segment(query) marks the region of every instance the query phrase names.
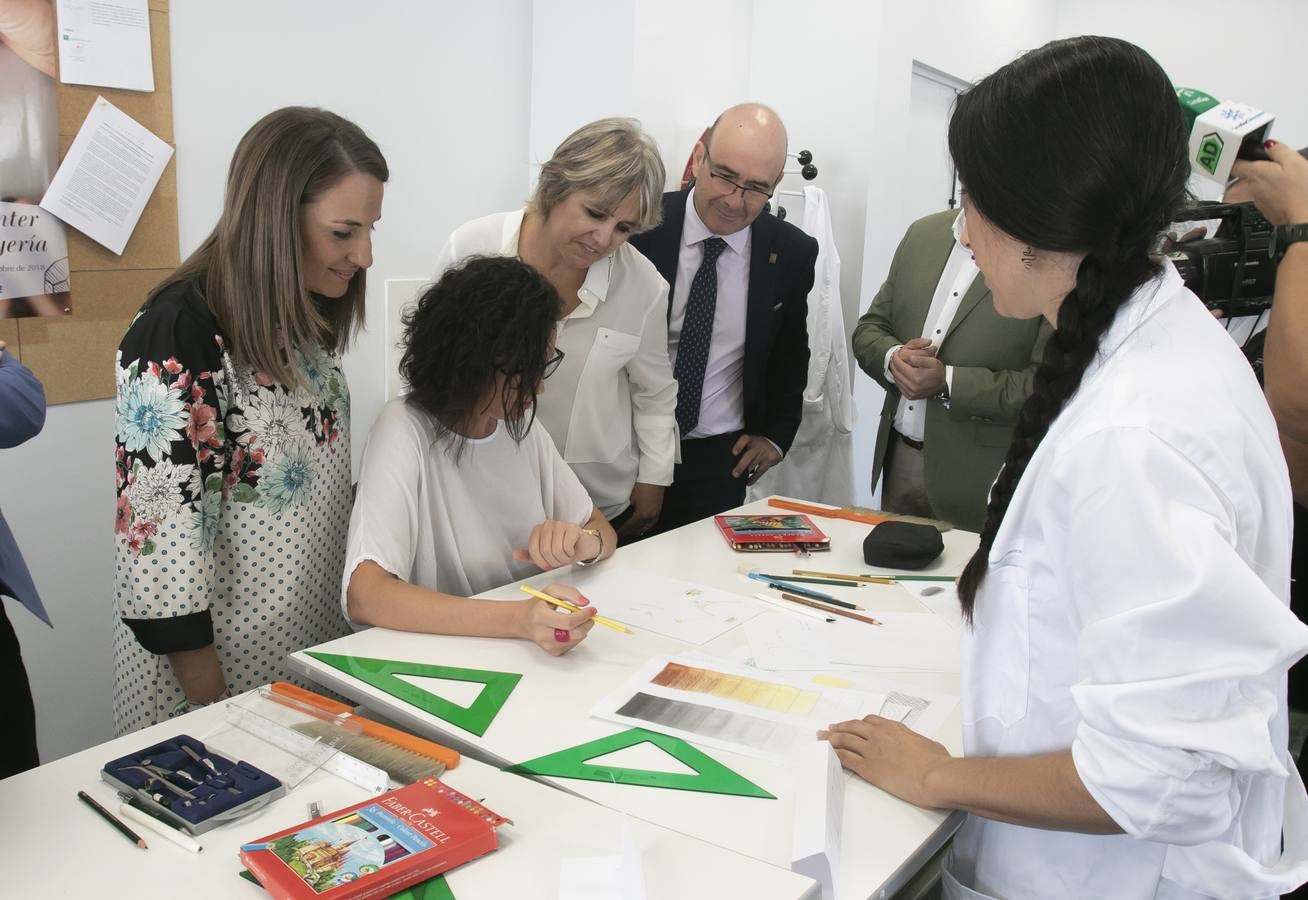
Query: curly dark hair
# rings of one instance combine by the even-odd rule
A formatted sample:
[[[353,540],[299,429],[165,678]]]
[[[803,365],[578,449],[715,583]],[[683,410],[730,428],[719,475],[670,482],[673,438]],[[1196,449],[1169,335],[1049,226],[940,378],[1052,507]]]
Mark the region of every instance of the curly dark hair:
[[[505,426],[516,442],[523,439],[534,422],[536,390],[545,377],[547,349],[561,311],[561,300],[555,288],[537,271],[514,257],[472,257],[427,288],[403,317],[404,333],[400,372],[409,385],[408,401],[435,418],[440,436],[453,435],[452,451],[457,459],[465,446],[467,428],[501,372],[504,376],[501,398],[506,415]]]
[[[1073,289],[1062,302],[1031,393],[1020,411],[1005,463],[991,491],[979,545],[957,582],[964,617],[971,622],[977,593],[987,571],[989,553],[1024,471],[1052,424],[1076,392],[1106,330],[1135,290],[1158,273],[1159,265],[1149,251],[1185,200],[1188,173],[1186,129],[1174,89],[1163,69],[1142,49],[1117,38],[1084,36],[1055,41],[1026,54],[987,77],[959,98],[949,128],[949,146],[961,181],[975,208],[1001,231],[1038,249],[1085,252]]]

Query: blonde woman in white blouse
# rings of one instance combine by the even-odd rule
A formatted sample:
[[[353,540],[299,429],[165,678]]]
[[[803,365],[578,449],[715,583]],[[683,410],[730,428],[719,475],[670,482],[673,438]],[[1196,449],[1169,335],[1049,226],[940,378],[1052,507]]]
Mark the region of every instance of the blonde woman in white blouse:
[[[585,125],[566,138],[542,167],[535,195],[524,209],[490,215],[461,225],[445,243],[438,260],[436,276],[471,255],[517,256],[552,282],[564,301],[555,339],[565,358],[537,402],[537,416],[576,475],[623,540],[641,536],[658,520],[665,487],[671,483],[678,441],[675,420],[676,386],[667,352],[667,285],[651,262],[626,243],[629,237],[659,224],[665,172],[655,144],[633,119],[607,118]]]

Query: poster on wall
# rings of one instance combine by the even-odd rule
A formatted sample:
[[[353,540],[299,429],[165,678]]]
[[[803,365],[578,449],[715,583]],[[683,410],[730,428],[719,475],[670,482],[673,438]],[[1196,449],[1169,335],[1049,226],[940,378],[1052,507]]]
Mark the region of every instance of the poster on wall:
[[[0,97],[0,200],[0,318],[69,315],[72,309],[65,227],[57,218],[36,205],[48,187],[58,166],[58,133],[55,91],[55,58],[53,8],[47,0],[0,6]]]

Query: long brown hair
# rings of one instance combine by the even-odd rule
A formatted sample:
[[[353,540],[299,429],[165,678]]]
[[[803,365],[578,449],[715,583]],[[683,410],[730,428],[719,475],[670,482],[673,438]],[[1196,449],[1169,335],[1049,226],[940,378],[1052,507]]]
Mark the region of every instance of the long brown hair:
[[[263,116],[241,139],[231,160],[222,212],[214,230],[178,268],[150,293],[147,303],[169,286],[194,279],[227,338],[227,345],[236,362],[262,372],[281,384],[298,385],[300,380],[287,354],[287,348],[320,347],[338,352],[345,350],[364,320],[365,269],[359,268],[341,299],[320,305],[309,293],[303,279],[300,209],[351,172],[362,172],[385,183],[390,173],[379,147],[355,124],[327,110],[289,106]]]

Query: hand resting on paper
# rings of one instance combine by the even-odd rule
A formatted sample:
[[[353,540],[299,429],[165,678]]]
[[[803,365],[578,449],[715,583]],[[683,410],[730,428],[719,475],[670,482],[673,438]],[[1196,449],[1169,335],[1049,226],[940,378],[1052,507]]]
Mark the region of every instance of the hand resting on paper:
[[[926,779],[934,764],[952,758],[944,745],[919,735],[902,723],[875,715],[869,715],[860,720],[853,720],[834,724],[816,735],[821,740],[827,740],[833,747],[843,767],[872,784],[905,801],[923,808],[936,808],[927,793]]]

